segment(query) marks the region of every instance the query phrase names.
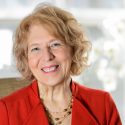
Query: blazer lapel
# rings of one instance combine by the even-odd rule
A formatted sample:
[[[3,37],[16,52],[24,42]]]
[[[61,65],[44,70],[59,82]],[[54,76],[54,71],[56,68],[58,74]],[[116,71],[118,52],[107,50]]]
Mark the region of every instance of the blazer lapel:
[[[30,115],[29,116],[27,120],[24,124],[25,125],[49,125],[49,123],[46,115],[42,104],[39,103],[34,109]]]
[[[30,113],[26,119],[27,119],[24,123],[23,125],[49,125],[48,119],[44,110],[44,107],[40,99],[38,91],[38,86],[37,81],[34,81],[32,84],[30,94],[31,98],[32,97],[30,101],[31,103],[29,104],[33,106],[33,107],[32,111]]]
[[[72,113],[72,125],[99,125],[99,124],[88,110],[85,106],[80,100],[80,96],[79,89],[75,82],[71,82],[71,88],[73,96],[73,100]]]
[[[89,112],[79,100],[74,97],[73,105],[72,110],[72,125],[99,125]]]

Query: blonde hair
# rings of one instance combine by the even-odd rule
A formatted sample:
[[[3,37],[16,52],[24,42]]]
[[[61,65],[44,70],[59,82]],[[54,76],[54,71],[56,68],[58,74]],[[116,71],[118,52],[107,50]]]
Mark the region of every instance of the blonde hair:
[[[55,36],[65,41],[65,43],[71,47],[73,52],[73,60],[71,66],[71,70],[70,68],[71,75],[78,75],[88,66],[87,64],[89,49],[90,51],[91,45],[89,41],[88,42],[86,37],[83,33],[82,29],[77,21],[72,14],[60,8],[47,4],[40,4],[33,12],[22,20],[19,26],[18,26],[14,35],[14,39],[13,52],[16,60],[16,64],[19,71],[24,77],[25,78],[29,80],[33,80],[35,78],[34,77],[28,66],[28,54],[27,39],[29,31],[30,26],[34,24],[40,24],[46,28],[47,28],[47,30],[51,31],[50,33]]]

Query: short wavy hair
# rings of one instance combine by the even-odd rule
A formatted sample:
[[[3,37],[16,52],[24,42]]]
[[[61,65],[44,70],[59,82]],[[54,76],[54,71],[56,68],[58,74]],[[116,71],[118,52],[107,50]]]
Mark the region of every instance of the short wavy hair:
[[[87,60],[88,62],[88,55],[89,51],[91,48],[91,44],[87,39],[83,32],[82,27],[71,13],[64,10],[55,6],[48,4],[39,4],[34,10],[34,11],[22,20],[16,30],[13,38],[14,38],[13,52],[16,62],[17,68],[21,74],[22,74],[25,79],[31,80],[36,79],[30,70],[30,69],[28,65],[28,45],[27,40],[30,27],[34,24],[40,24],[49,30],[51,34],[62,40],[68,45],[72,48],[73,56],[73,58],[70,71],[71,75],[79,75],[84,69],[88,67]]]

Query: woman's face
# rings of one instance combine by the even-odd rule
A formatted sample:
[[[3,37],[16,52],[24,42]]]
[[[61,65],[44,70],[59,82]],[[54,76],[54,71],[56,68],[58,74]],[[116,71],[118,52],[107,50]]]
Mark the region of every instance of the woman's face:
[[[71,48],[62,41],[50,34],[43,26],[39,24],[40,25],[35,25],[31,26],[28,38],[28,64],[31,71],[40,84],[41,83],[45,85],[53,86],[64,82],[70,75],[70,71],[72,59]]]

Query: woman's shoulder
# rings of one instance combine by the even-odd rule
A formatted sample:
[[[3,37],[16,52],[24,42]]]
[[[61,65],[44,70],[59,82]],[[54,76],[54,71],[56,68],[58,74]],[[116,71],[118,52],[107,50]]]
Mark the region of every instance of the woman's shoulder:
[[[113,124],[113,125],[117,124],[121,125],[121,122],[119,114],[116,106],[109,92],[103,91],[105,90],[100,90],[87,87],[78,83],[74,82],[73,87],[74,85],[75,91],[75,97],[77,101],[76,100],[77,104],[76,105],[82,109],[86,109],[87,113],[88,111],[90,115],[94,118],[96,117],[96,120],[98,120],[98,122],[102,124],[106,124],[105,120],[106,122],[107,120],[107,124]]]
[[[74,83],[76,87],[80,93],[85,93],[90,95],[93,94],[91,95],[96,94],[94,95],[98,94],[96,95],[100,94],[98,95],[103,94],[101,95],[108,93],[108,92],[101,89],[92,88],[88,87],[83,84],[81,84],[77,82],[74,81]]]
[[[94,102],[97,102],[100,101],[98,102],[103,101],[103,102],[108,98],[112,98],[109,92],[105,91],[100,89],[90,88],[84,85],[80,84],[76,82],[74,82],[74,83],[76,87],[75,86],[76,90],[76,94],[77,92],[76,96],[79,98],[85,99],[86,100],[90,100]]]
[[[110,93],[103,90],[95,89],[87,87],[78,83],[75,83],[75,84],[77,91],[76,97],[81,103],[82,104],[88,106],[85,108],[88,108],[92,110],[92,112],[96,112],[95,113],[99,111],[103,111],[105,112],[104,110],[110,111],[114,109],[112,108],[116,109],[116,106],[112,97]],[[98,108],[94,108],[97,106],[98,106]]]

